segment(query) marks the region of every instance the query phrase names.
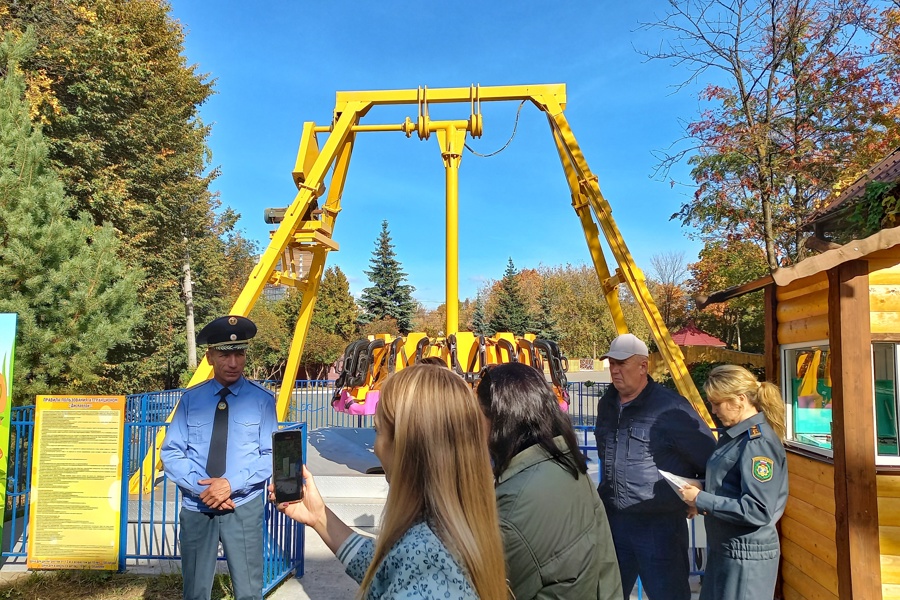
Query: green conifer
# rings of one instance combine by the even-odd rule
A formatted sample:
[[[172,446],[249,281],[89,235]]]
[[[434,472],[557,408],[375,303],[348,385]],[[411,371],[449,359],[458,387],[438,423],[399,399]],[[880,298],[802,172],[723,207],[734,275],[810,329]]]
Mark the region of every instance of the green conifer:
[[[80,212],[72,219],[73,203],[65,196],[59,176],[49,167],[48,148],[40,130],[32,126],[25,96],[25,80],[17,64],[35,46],[30,32],[20,36],[8,31],[0,42],[0,65],[3,70],[0,80],[0,312],[18,312],[14,397],[16,404],[33,403],[35,394],[104,391],[99,381],[110,351],[129,337],[143,315],[136,301],[141,272],[128,270],[118,257],[118,242],[112,226],[95,226],[89,215]]]
[[[411,330],[412,322],[416,307],[412,294],[414,287],[404,283],[406,276],[396,256],[388,228],[388,223],[385,219],[382,223],[382,228],[370,261],[371,269],[365,272],[373,286],[363,289],[360,301],[364,313],[359,322],[363,323],[388,318],[394,319],[401,333],[405,334]]]
[[[475,305],[472,317],[472,332],[478,335],[489,335],[488,326],[486,320],[484,306],[484,301],[480,293],[476,298]]]
[[[496,296],[496,305],[487,328],[493,332],[511,332],[517,335],[522,335],[531,329],[533,321],[528,309],[517,279],[517,273],[513,261],[509,258],[508,265],[499,285]]]
[[[326,268],[317,296],[311,324],[317,326],[326,333],[337,335],[346,341],[353,335],[359,310],[353,297],[350,293],[348,280],[346,276],[338,266]]]
[[[558,341],[560,338],[560,333],[557,327],[557,319],[554,315],[555,310],[547,281],[542,283],[538,300],[538,314],[534,322],[534,328],[533,332],[540,338]]]

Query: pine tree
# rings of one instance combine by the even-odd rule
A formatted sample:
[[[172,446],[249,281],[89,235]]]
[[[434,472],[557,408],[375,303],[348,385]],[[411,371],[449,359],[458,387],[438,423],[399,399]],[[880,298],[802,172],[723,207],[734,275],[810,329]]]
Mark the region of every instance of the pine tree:
[[[484,303],[482,296],[479,294],[476,298],[472,319],[472,331],[477,335],[489,335],[487,323],[485,318]]]
[[[326,268],[319,290],[312,318],[312,325],[317,326],[327,333],[337,335],[346,341],[353,335],[359,310],[353,297],[350,293],[348,279],[338,266]]]
[[[511,257],[503,277],[499,283],[496,299],[496,306],[489,322],[488,329],[494,332],[511,332],[517,335],[522,335],[527,331],[531,329],[533,321],[516,277],[517,273]]]
[[[88,2],[60,2],[51,0],[6,3],[7,9],[0,8],[0,31],[33,29],[38,49],[22,63],[33,121],[43,123],[52,167],[58,172],[74,213],[88,212],[96,225],[111,223],[121,239],[118,252],[131,268],[147,274],[138,296],[147,316],[130,338],[114,348],[106,378],[108,392],[157,389],[186,370],[185,304],[181,293],[182,267],[189,252],[192,272],[194,313],[198,327],[227,310],[247,277],[234,277],[233,258],[246,263],[245,242],[235,230],[237,215],[228,210],[220,211],[220,201],[208,187],[219,172],[208,163],[211,157],[206,141],[211,128],[198,117],[201,104],[213,94],[213,80],[184,56],[184,27],[169,15],[169,4],[155,0],[92,0]]]
[[[557,319],[554,315],[555,308],[548,284],[546,281],[541,284],[540,294],[538,298],[538,304],[539,312],[534,323],[534,333],[540,338],[557,341],[561,338],[557,326]]]
[[[15,33],[7,32],[0,43],[0,64],[6,68],[0,83],[0,312],[18,312],[15,382],[15,404],[32,403],[36,394],[99,391],[98,383],[111,350],[129,338],[143,316],[136,300],[142,272],[129,270],[117,256],[119,246],[113,226],[95,226],[88,214],[74,212],[72,202],[65,196],[61,181],[49,165],[48,148],[40,130],[32,127],[25,95],[25,81],[18,62],[35,46],[30,32],[17,39]]]
[[[360,302],[364,312],[360,321],[364,323],[387,318],[395,319],[400,332],[404,334],[410,332],[416,307],[412,294],[414,287],[403,283],[406,277],[396,256],[388,228],[388,223],[385,219],[382,223],[382,229],[370,262],[371,270],[365,272],[373,286],[363,289]]]

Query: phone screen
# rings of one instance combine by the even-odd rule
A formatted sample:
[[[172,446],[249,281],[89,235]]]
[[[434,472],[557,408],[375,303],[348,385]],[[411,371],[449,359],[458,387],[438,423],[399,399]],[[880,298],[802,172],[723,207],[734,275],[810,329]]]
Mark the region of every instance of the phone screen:
[[[273,479],[275,491],[275,499],[276,503],[300,501],[303,497],[302,480],[303,453],[302,432],[298,430],[283,430],[273,433]]]

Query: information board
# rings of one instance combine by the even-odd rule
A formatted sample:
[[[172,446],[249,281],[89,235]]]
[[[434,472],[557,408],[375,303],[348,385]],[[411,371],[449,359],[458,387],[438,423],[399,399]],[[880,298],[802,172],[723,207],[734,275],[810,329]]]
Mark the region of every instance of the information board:
[[[118,568],[122,473],[121,457],[123,448],[125,396],[38,396],[36,403],[31,497],[28,530],[27,569],[86,569],[113,570]]]

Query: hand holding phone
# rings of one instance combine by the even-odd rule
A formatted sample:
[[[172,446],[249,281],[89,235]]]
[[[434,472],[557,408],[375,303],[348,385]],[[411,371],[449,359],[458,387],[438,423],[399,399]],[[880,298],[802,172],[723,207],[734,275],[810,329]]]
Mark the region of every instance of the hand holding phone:
[[[272,477],[276,503],[295,502],[302,500],[303,496],[303,449],[302,430],[280,430],[273,433],[272,441],[273,451],[273,473]]]

